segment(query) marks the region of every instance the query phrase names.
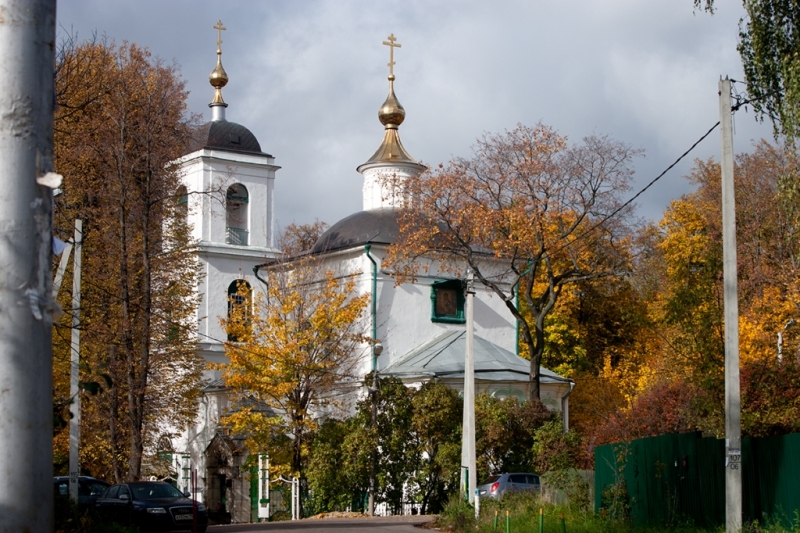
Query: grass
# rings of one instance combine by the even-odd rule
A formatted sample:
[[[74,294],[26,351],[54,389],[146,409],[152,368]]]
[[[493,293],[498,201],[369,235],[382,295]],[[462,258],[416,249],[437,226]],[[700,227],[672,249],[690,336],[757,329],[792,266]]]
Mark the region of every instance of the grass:
[[[481,517],[475,521],[474,509],[459,498],[452,499],[439,517],[437,525],[441,530],[456,533],[476,532],[481,533],[506,533],[506,516],[508,516],[508,532],[513,533],[539,533],[539,518],[541,509],[543,516],[543,533],[608,533],[724,533],[725,527],[707,529],[680,522],[660,527],[637,527],[624,520],[611,520],[594,514],[592,510],[581,510],[568,506],[560,506],[543,503],[536,493],[523,493],[505,496],[501,501],[481,500]],[[765,524],[753,523],[747,524],[742,528],[742,533],[800,533],[800,515],[795,511],[793,520],[782,519],[765,520]],[[564,519],[564,530],[561,523],[562,515]],[[785,526],[791,522],[790,528]],[[495,528],[495,515],[497,519]]]

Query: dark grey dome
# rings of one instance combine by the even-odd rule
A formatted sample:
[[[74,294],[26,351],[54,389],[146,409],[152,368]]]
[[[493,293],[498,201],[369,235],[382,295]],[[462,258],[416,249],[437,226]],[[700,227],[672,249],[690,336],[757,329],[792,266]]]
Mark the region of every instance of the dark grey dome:
[[[373,210],[362,211],[349,216],[341,220],[329,228],[316,242],[311,250],[311,254],[319,254],[353,247],[366,244],[391,244],[399,238],[399,221],[403,211],[393,208],[382,208]]]
[[[190,152],[206,148],[270,156],[262,152],[259,142],[251,131],[239,124],[222,120],[215,120],[202,125],[196,131],[190,144]]]

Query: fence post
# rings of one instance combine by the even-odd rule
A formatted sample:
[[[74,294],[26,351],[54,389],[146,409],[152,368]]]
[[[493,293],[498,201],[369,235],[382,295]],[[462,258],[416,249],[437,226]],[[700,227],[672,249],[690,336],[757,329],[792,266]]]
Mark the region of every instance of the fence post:
[[[270,487],[269,470],[269,456],[266,454],[260,454],[258,458],[258,518],[259,520],[263,518],[269,521],[270,515]]]

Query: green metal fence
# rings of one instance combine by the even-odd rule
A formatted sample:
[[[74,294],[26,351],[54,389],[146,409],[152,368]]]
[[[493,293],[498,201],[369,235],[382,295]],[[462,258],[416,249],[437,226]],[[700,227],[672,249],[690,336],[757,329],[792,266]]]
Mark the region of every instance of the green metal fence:
[[[667,435],[595,447],[595,508],[598,513],[628,513],[635,525],[668,525],[689,521],[701,526],[711,527],[724,524],[725,459],[724,440],[702,437],[699,433]],[[742,440],[743,511],[745,520],[780,519],[789,527],[800,507],[800,434]]]

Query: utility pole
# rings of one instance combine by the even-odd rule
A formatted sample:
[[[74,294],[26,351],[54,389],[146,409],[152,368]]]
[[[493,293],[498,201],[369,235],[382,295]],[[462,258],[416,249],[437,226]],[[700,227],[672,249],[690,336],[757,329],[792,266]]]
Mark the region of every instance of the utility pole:
[[[69,496],[77,505],[80,472],[79,455],[81,412],[81,406],[79,374],[80,354],[80,328],[81,283],[82,241],[82,219],[75,220],[74,245],[73,290],[72,297],[72,315],[70,381],[70,429],[69,474]]]
[[[737,533],[741,530],[742,516],[741,454],[740,395],[739,359],[737,269],[733,150],[732,126],[731,81],[727,78],[719,81],[719,101],[721,132],[722,215],[723,229],[724,328],[725,346],[725,404],[726,466],[725,484],[726,488],[726,533]]]
[[[466,328],[466,345],[464,379],[464,405],[463,410],[461,476],[462,491],[466,491],[466,498],[470,503],[474,503],[475,497],[474,491],[477,486],[476,455],[475,442],[475,391],[474,368],[474,297],[473,274],[471,270],[468,274],[465,300]]]
[[[56,0],[0,0],[0,75],[4,81],[0,97],[0,164],[3,170],[0,178],[0,408],[0,533],[43,532],[53,530],[52,437],[52,358],[51,335],[54,302],[52,294],[52,190],[46,186],[53,162],[54,63]]]

